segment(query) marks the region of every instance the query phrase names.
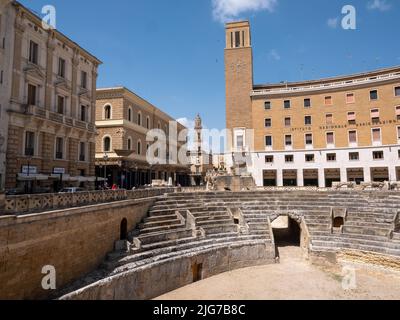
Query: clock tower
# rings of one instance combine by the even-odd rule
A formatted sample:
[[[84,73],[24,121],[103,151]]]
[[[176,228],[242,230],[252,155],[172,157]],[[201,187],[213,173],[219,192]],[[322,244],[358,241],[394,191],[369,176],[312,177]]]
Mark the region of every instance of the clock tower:
[[[246,135],[246,129],[252,129],[252,120],[251,99],[250,94],[253,89],[253,62],[251,42],[250,25],[248,21],[230,23],[226,24],[226,37],[225,60],[226,102],[226,122],[227,129],[231,130],[233,139],[229,142],[236,147],[245,147]]]

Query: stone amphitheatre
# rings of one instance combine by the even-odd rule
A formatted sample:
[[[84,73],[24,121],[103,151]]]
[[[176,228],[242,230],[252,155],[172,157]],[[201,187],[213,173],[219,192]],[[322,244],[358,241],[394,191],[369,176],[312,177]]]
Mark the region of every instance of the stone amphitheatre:
[[[58,210],[50,207],[43,213],[29,213],[19,216],[9,214],[0,218],[0,229],[6,241],[1,244],[2,271],[0,275],[4,286],[0,292],[2,298],[44,299],[57,298],[65,300],[85,299],[121,299],[138,300],[159,298],[166,299],[269,299],[306,299],[399,298],[400,280],[400,195],[398,191],[306,188],[248,188],[244,191],[184,189],[171,188],[140,195],[125,191],[106,203],[80,205],[73,209]],[[55,265],[59,290],[50,293],[39,289],[41,278],[40,269],[43,264]],[[357,287],[346,291],[342,286],[344,265],[353,266],[357,276]],[[17,203],[8,201],[8,211]]]

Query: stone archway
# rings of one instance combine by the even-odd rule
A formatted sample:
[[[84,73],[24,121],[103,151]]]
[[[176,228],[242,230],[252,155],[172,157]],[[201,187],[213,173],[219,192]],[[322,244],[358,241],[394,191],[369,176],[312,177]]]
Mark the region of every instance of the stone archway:
[[[277,256],[279,260],[282,252],[291,254],[293,253],[307,257],[309,248],[309,236],[308,229],[304,220],[304,216],[303,212],[292,211],[288,212],[281,212],[274,214],[271,218],[271,227],[275,244]]]

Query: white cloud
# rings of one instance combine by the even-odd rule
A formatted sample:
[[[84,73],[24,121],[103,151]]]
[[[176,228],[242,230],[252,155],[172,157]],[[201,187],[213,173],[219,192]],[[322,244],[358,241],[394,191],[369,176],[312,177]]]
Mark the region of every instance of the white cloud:
[[[219,21],[223,23],[236,19],[242,14],[246,12],[251,12],[265,10],[272,12],[277,4],[279,0],[212,0],[213,14],[214,18]]]
[[[268,55],[269,59],[271,59],[277,61],[281,60],[281,57],[279,53],[274,49],[270,50],[270,51]]]
[[[385,0],[373,0],[369,2],[368,1],[367,7],[370,11],[371,10],[388,11],[391,7],[391,5]]]
[[[189,119],[185,117],[181,118],[180,118],[176,120],[178,122],[184,126],[189,129],[194,129],[195,124],[194,120]]]
[[[327,24],[330,28],[335,29],[337,28],[339,20],[338,22],[338,18],[331,18],[327,20]]]

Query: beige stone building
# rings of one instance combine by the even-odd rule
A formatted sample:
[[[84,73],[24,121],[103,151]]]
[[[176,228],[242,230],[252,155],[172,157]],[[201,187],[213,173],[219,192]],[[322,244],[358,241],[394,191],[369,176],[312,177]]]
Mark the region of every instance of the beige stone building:
[[[247,154],[247,169],[254,177],[259,186],[330,186],[335,182],[343,182],[400,181],[400,67],[396,67],[358,74],[303,82],[257,85],[253,83],[253,68],[250,26],[247,21],[226,24],[226,45],[225,54],[226,76],[226,112],[227,128],[232,131],[230,151]],[[226,156],[227,167],[233,167],[234,157],[230,154]]]
[[[155,179],[165,184],[171,181],[173,185],[188,185],[190,168],[187,159],[182,162],[173,155],[175,150],[186,155],[186,138],[185,127],[153,105],[126,88],[122,87],[97,89],[96,116],[96,125],[98,133],[96,143],[96,168],[97,176],[106,179],[109,186],[115,184],[123,188],[129,189],[152,184]],[[160,149],[159,153],[153,152],[160,158],[150,162],[146,153],[155,141],[150,139],[148,135],[151,130],[160,130],[161,134],[165,135],[166,143],[164,151]]]
[[[62,187],[82,185],[89,188],[94,186],[95,177],[95,102],[97,70],[101,62],[95,57],[58,31],[44,26],[41,19],[16,1],[9,1],[0,8],[0,35],[3,44],[0,53],[2,57],[1,72],[5,81],[1,97],[1,130],[0,135],[6,139],[7,143],[5,174],[5,189],[16,188],[23,189],[27,192],[56,191]]]

